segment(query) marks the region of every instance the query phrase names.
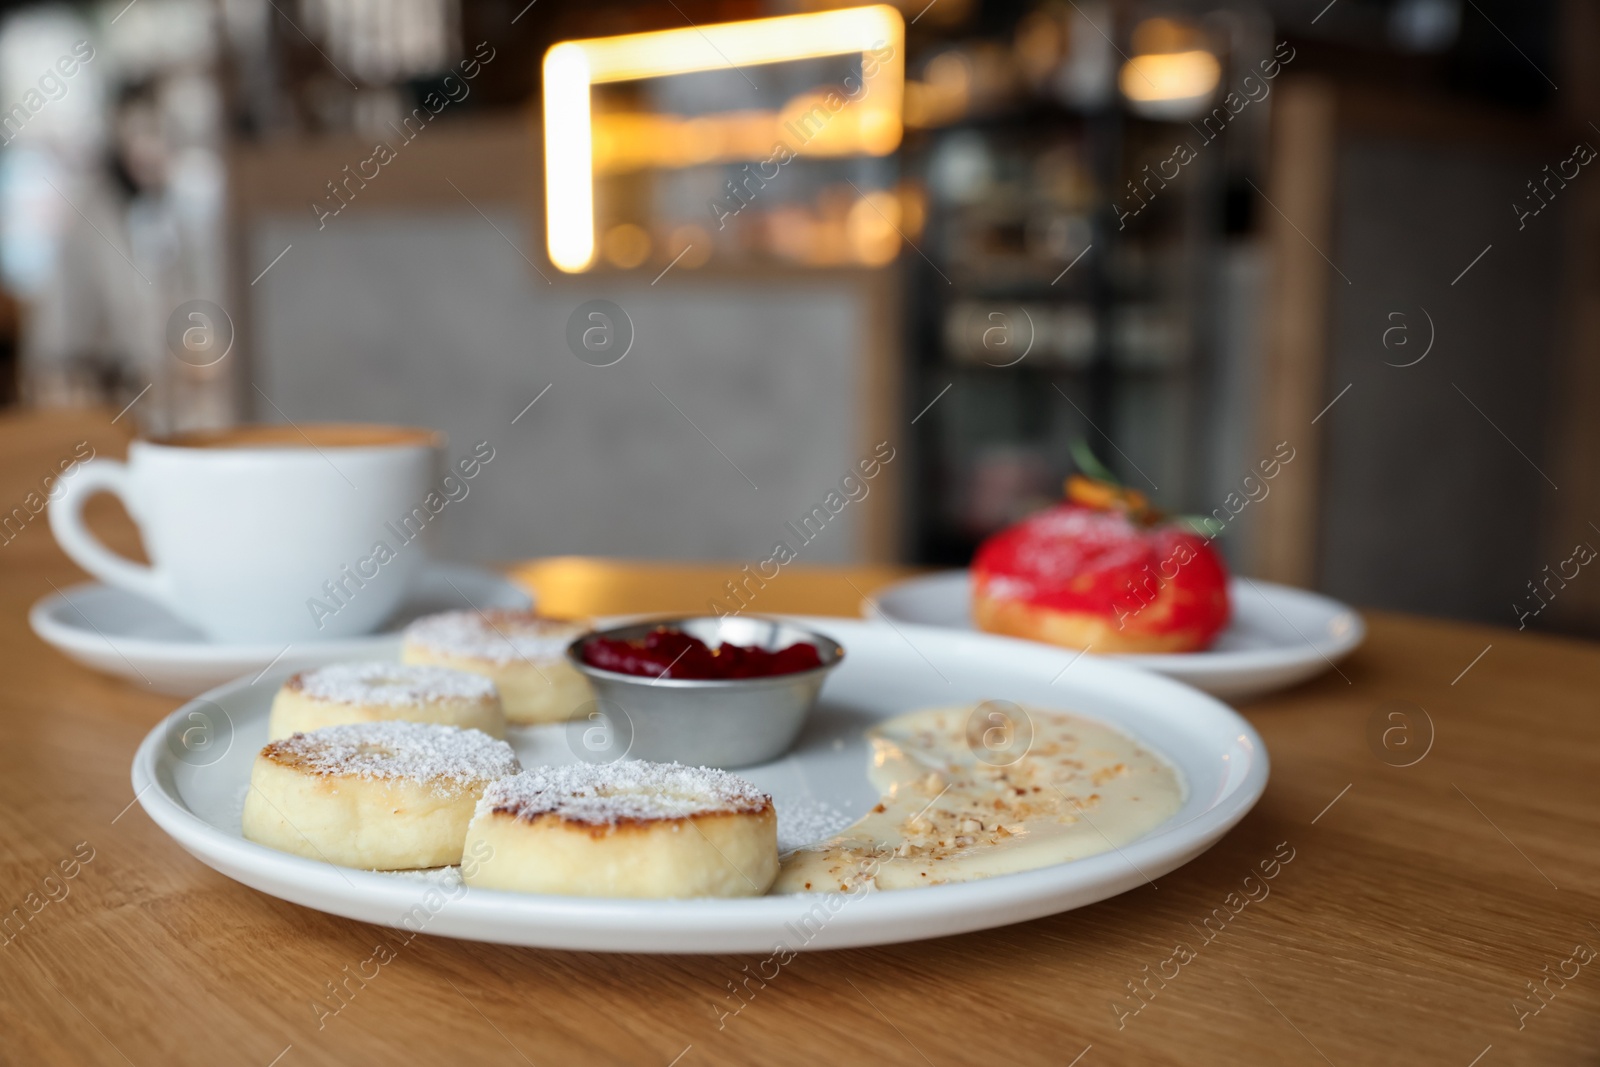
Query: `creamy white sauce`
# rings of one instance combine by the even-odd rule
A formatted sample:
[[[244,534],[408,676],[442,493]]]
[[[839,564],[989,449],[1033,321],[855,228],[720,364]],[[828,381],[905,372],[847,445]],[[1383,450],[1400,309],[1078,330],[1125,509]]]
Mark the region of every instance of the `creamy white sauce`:
[[[1121,732],[1097,722],[1066,713],[1029,709],[1024,713],[1009,704],[1011,722],[994,731],[988,706],[939,708],[908,713],[882,723],[868,733],[873,753],[869,776],[883,798],[864,818],[834,837],[786,855],[772,893],[850,891],[866,883],[883,890],[966,881],[1045,867],[1102,853],[1139,838],[1180,810],[1185,789],[1174,767]]]

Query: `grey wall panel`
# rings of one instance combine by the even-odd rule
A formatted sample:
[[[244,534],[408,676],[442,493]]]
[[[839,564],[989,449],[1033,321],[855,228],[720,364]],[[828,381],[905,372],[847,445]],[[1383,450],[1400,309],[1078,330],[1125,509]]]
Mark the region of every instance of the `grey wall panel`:
[[[1326,436],[1319,584],[1332,594],[1361,604],[1515,624],[1511,605],[1547,560],[1538,559],[1538,515],[1555,490],[1535,466],[1548,470],[1546,432],[1559,294],[1561,200],[1518,231],[1510,205],[1546,161],[1529,156],[1382,142],[1356,142],[1342,150],[1337,177],[1335,244],[1326,252],[1350,281],[1332,276],[1332,337],[1326,395],[1330,400],[1349,383],[1351,389],[1317,424]],[[1385,329],[1404,324],[1408,345],[1383,345]],[[1421,356],[1429,335],[1425,308],[1437,333],[1428,357],[1411,367],[1395,367]],[[1494,247],[1455,284],[1451,283],[1491,242]]]
[[[558,277],[549,285],[476,213],[382,215],[333,221],[321,232],[295,218],[267,218],[251,237],[253,261],[265,263],[292,242],[290,253],[252,289],[253,374],[262,391],[291,419],[389,421],[438,427],[450,435],[452,456],[488,439],[498,453],[460,504],[447,507],[441,523],[447,555],[480,559],[571,553],[663,558],[758,559],[769,555],[787,520],[798,519],[862,458],[859,361],[864,327],[863,292],[842,281],[718,281],[678,267],[653,287],[649,277],[614,280]],[[579,304],[594,297],[613,300],[631,317],[637,338],[629,355],[615,366],[598,368],[577,360],[566,344],[566,319]],[[801,558],[820,562],[859,559],[860,508],[850,505],[803,552]],[[520,241],[523,223],[513,212],[492,212],[495,226]],[[259,417],[276,422],[278,414],[253,390]],[[514,426],[511,421],[548,384],[552,388]]]

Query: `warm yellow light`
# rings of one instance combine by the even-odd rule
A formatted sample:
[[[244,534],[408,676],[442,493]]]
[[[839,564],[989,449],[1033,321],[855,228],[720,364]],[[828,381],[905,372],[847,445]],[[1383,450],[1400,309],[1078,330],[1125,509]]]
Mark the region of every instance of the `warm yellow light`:
[[[553,264],[562,271],[573,272],[585,270],[594,258],[593,206],[590,122],[590,69],[584,48],[572,43],[554,45],[546,54],[543,65],[547,248]]]
[[[632,269],[643,263],[650,254],[651,242],[649,234],[640,226],[630,223],[623,223],[608,229],[602,243],[606,259],[613,265],[625,269]]]
[[[907,82],[905,98],[905,120],[908,125],[927,128],[948,124],[964,117],[971,105],[973,74],[971,61],[958,51],[951,50],[939,54],[928,62],[924,81]]]
[[[712,237],[705,228],[694,224],[685,224],[674,229],[670,236],[667,248],[663,250],[663,259],[672,248],[682,248],[676,260],[680,268],[694,269],[700,267],[709,260],[712,249]]]
[[[1220,79],[1221,68],[1217,58],[1208,51],[1199,49],[1181,52],[1136,55],[1124,64],[1119,74],[1119,85],[1123,94],[1136,108],[1159,117],[1180,117],[1195,105],[1201,105],[1211,97]]]
[[[622,112],[592,115],[592,176],[605,176],[652,168],[678,168],[717,162],[766,161],[781,140],[795,156],[834,157],[859,154],[885,155],[898,144],[902,131],[896,116],[883,110],[852,106],[834,113],[826,110],[825,91],[810,91],[790,99],[780,111],[733,111],[687,119],[668,113]]]
[[[903,24],[900,13],[888,4],[823,12],[700,26],[570,42],[583,48],[589,60],[592,83],[624,81],[725,68],[730,65],[739,67],[858,52],[890,44],[899,58]]]
[[[888,192],[874,191],[868,193],[851,207],[846,218],[846,231],[854,258],[867,265],[880,266],[892,261],[899,252],[900,237],[897,226],[900,209],[898,198]]]
[[[567,273],[585,270],[595,258],[593,181],[596,170],[617,171],[650,164],[683,165],[679,159],[761,159],[773,149],[765,136],[781,116],[748,113],[725,122],[697,118],[690,138],[654,152],[688,124],[666,118],[603,116],[592,132],[590,117],[590,86],[598,84],[857,53],[872,56],[863,84],[817,134],[790,145],[795,154],[887,154],[897,147],[902,136],[904,21],[895,7],[879,5],[559,43],[544,56],[544,98],[547,240],[551,261]],[[646,134],[637,141],[629,133]]]
[[[899,192],[899,203],[901,214],[901,228],[908,238],[914,238],[921,233],[926,220],[927,208],[926,195],[920,187],[915,185],[904,185]]]

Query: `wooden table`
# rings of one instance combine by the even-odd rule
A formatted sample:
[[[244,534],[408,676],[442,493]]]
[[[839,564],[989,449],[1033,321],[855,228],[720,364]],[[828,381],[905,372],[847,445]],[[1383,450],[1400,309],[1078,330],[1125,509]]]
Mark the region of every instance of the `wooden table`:
[[[7,1064],[310,1064],[468,1062],[490,1064],[1072,1064],[1562,1064],[1593,1063],[1600,1035],[1600,963],[1579,965],[1574,947],[1599,948],[1600,650],[1588,644],[1374,612],[1369,642],[1335,674],[1243,708],[1268,743],[1275,769],[1261,804],[1211,852],[1157,882],[1097,905],[1035,922],[924,943],[799,956],[719,1029],[747,958],[625,956],[539,951],[419,936],[321,1027],[313,1002],[372,952],[385,930],[298,907],[235,884],[190,858],[130,804],[129,763],[138,741],[175,703],[75,666],[34,639],[24,619],[30,603],[80,576],[55,549],[42,519],[0,548],[0,910],[42,905],[0,950],[0,1062]],[[546,559],[519,568],[555,611],[699,610],[733,569]],[[114,456],[123,440],[108,414],[0,419],[0,505],[8,508],[81,439]],[[896,576],[884,568],[797,569],[764,592],[763,610],[854,612],[859,595]],[[1238,905],[1245,877],[1280,850],[1294,852],[1262,900]],[[126,547],[133,533],[105,502],[96,520]],[[1217,908],[1238,911],[1208,944],[1200,927]],[[1380,741],[1391,710],[1408,710],[1410,730]],[[76,877],[46,881],[64,860]],[[1422,708],[1436,732],[1427,748]],[[1181,943],[1194,957],[1169,963]]]

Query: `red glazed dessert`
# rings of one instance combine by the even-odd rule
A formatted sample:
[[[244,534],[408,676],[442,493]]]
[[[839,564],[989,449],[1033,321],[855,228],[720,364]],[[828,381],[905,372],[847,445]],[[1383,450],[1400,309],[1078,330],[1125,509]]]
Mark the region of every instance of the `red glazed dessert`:
[[[1052,507],[996,534],[981,544],[973,563],[973,617],[978,629],[1104,653],[1161,653],[1205,649],[1229,621],[1228,576],[1224,564],[1208,540],[1183,525],[1163,522],[1148,509],[1139,495],[1075,476],[1068,484],[1069,503]]]
[[[631,640],[597,637],[586,642],[581,650],[584,662],[593,667],[637,676],[676,679],[725,679],[766,677],[811,670],[822,666],[821,655],[815,645],[800,642],[776,651],[724,643],[713,649],[697,638],[676,629],[659,628],[638,639]]]

